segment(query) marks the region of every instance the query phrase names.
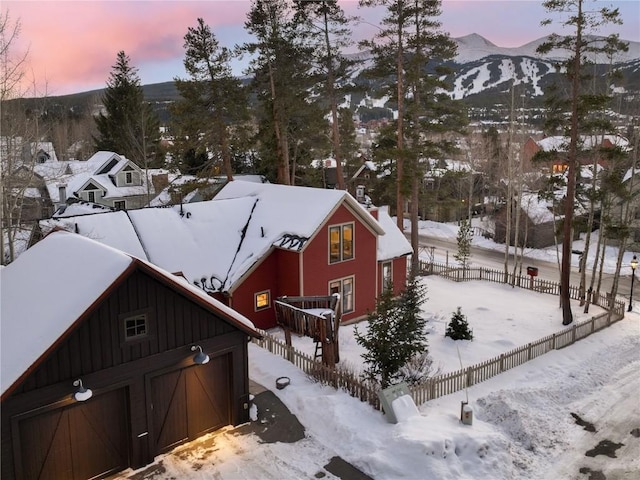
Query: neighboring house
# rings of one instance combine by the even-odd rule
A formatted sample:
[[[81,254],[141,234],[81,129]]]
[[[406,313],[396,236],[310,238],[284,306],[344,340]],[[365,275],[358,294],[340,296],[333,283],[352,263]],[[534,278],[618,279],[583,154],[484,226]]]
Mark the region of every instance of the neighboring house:
[[[529,248],[543,248],[554,245],[561,240],[562,236],[563,214],[554,214],[552,208],[548,202],[539,198],[537,192],[524,192],[521,197],[521,214],[518,231],[519,245]],[[507,211],[508,205],[507,203],[494,214],[495,227],[494,240],[498,243],[505,243],[506,239]],[[510,245],[515,245],[516,221],[515,208],[511,215],[511,224]],[[579,239],[580,229],[574,229],[574,240]]]
[[[251,322],[183,279],[145,261],[74,233],[55,231],[22,254],[15,262],[1,269],[1,398],[2,478],[38,478],[83,479],[101,477],[130,467],[135,469],[152,462],[155,456],[180,444],[227,425],[237,425],[249,421],[248,338],[259,336]]]
[[[2,219],[3,225],[32,225],[34,221],[51,216],[54,208],[47,191],[45,178],[36,171],[36,166],[47,161],[58,161],[55,152],[52,142],[29,142],[20,137],[0,137],[0,171],[2,172],[3,196],[2,202],[5,207],[4,215]]]
[[[52,161],[35,165],[34,169],[45,181],[51,202],[57,208],[63,205],[79,201],[94,203],[119,210],[140,208],[148,204],[155,195],[157,189],[162,189],[169,180],[167,171],[159,169],[150,170],[146,173],[132,161],[113,152],[99,151],[86,161]],[[165,182],[158,180],[167,177]]]
[[[40,222],[43,230],[60,227],[85,235],[149,261],[170,272],[180,272],[191,283],[198,286],[252,320],[257,327],[270,328],[275,326],[274,300],[278,297],[341,294],[344,321],[360,320],[375,309],[376,298],[384,286],[386,278],[392,278],[396,294],[405,288],[408,257],[412,251],[410,244],[384,210],[366,209],[345,191],[250,182],[236,180],[224,186],[213,200],[170,207],[146,209],[81,216]]]
[[[552,160],[541,163],[552,173],[560,173],[567,169],[566,156],[568,152],[570,142],[570,138],[565,136],[551,136],[537,140],[531,137],[524,143],[522,159],[524,171],[535,170],[540,170],[534,165],[533,158],[538,151],[549,152],[556,152],[557,156]],[[624,150],[628,150],[630,146],[627,139],[618,135],[584,135],[579,137],[579,145],[578,162],[582,165],[591,165],[595,162],[591,151],[597,151],[597,149],[618,147]],[[604,154],[600,154],[595,160],[599,166],[606,167],[608,162]]]
[[[156,188],[156,195],[148,205],[152,207],[175,205],[182,203],[189,203],[210,200],[219,189],[226,184],[228,180],[226,176],[217,176],[205,178],[201,178],[191,175],[180,175],[168,183],[168,176],[167,182],[163,184],[163,188]],[[264,183],[267,181],[265,177],[261,175],[240,174],[242,175],[234,175],[234,179]]]
[[[52,142],[29,142],[24,145],[24,150],[23,155],[25,159],[31,160],[34,164],[39,164],[51,161],[58,161],[58,159]]]
[[[635,251],[640,251],[640,172],[638,168],[631,168],[625,174],[623,178],[623,186],[630,194],[629,199],[624,201],[617,197],[613,200],[610,215],[612,224],[621,224],[629,227],[629,236],[627,242],[627,249]],[[613,245],[618,243],[616,239],[608,239]],[[629,219],[628,224],[626,219]]]

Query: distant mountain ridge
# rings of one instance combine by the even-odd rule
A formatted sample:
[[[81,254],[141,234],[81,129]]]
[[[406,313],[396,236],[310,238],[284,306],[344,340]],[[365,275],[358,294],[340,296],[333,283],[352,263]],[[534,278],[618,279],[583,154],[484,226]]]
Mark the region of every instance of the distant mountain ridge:
[[[521,86],[519,94],[526,96],[528,106],[541,105],[545,87],[556,81],[565,81],[554,65],[559,60],[568,57],[569,53],[564,51],[555,51],[543,57],[535,49],[549,37],[544,37],[517,47],[499,47],[476,33],[454,39],[458,46],[457,58],[447,64],[455,71],[445,79],[453,86],[452,99],[463,99],[472,107],[489,107],[507,102],[511,85]],[[619,113],[630,113],[632,101],[640,101],[640,42],[628,41],[629,49],[613,58],[596,58],[593,74],[600,88],[605,88],[605,79],[612,66],[623,74],[621,79],[616,79],[611,91],[625,96],[625,101],[620,103],[621,107]],[[362,62],[351,80],[364,87],[366,94],[355,94],[346,99],[346,104],[360,113],[368,110],[367,117],[392,116],[392,107],[385,107],[385,101],[376,97],[373,84],[362,75],[362,71],[371,64],[371,56],[367,51],[347,55]],[[163,123],[169,119],[168,105],[180,97],[173,81],[142,85],[145,99],[153,104]],[[71,108],[75,105],[98,104],[104,89],[50,98],[64,108]]]
[[[466,36],[454,38],[458,46],[458,52],[454,62],[461,64],[479,60],[486,57],[496,55],[521,57],[519,56],[525,56],[547,60],[549,61],[554,60],[565,59],[569,57],[569,52],[561,50],[553,50],[547,55],[543,56],[536,52],[537,47],[549,39],[549,37],[543,37],[518,47],[499,47],[483,37],[474,33]],[[624,40],[629,44],[628,52],[623,52],[616,55],[613,59],[614,63],[622,63],[640,59],[640,42],[636,42]],[[605,63],[609,63],[609,59],[602,55],[602,59],[596,59],[596,61],[601,60]],[[596,39],[599,37],[590,37]]]

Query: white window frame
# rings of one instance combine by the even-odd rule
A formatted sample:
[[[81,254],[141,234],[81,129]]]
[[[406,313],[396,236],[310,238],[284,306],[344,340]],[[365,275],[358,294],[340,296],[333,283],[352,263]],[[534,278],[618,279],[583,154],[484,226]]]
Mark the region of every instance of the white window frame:
[[[381,272],[381,287],[380,291],[383,292],[386,288],[389,281],[393,282],[393,261],[386,261],[382,263]],[[388,270],[388,275],[384,273],[387,268]]]
[[[355,310],[355,276],[351,276],[329,281],[328,288],[329,296],[336,292],[340,294],[342,305],[342,314],[354,312]],[[350,284],[350,291],[345,287]]]
[[[355,259],[355,221],[342,224],[330,225],[328,228],[328,264],[334,264]],[[332,232],[337,230],[339,235],[338,242],[338,253],[336,259],[332,254],[331,247],[332,249]],[[351,249],[350,256],[345,256],[345,230],[350,228],[351,234]]]

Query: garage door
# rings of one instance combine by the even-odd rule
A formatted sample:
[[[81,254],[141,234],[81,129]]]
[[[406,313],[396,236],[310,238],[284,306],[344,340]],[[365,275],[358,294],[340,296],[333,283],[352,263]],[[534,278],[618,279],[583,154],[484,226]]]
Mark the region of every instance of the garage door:
[[[94,396],[87,401],[20,420],[18,424],[20,448],[19,447],[18,478],[27,479],[87,479],[122,470],[129,466],[126,406],[126,393],[125,388]]]
[[[231,407],[230,354],[212,358],[207,364],[194,366],[152,377],[150,381],[151,393],[151,409],[155,454],[164,452],[185,441],[192,440],[203,434],[231,423]]]

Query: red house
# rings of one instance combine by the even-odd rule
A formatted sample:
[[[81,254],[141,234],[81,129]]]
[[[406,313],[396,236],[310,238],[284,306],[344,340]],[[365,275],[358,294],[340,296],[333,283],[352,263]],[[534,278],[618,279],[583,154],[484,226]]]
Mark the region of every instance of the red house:
[[[375,308],[375,300],[389,279],[398,294],[406,284],[407,257],[412,251],[410,244],[384,210],[367,209],[345,191],[236,181],[226,185],[213,200],[168,208],[145,209],[52,220],[40,223],[45,230],[54,226],[66,228],[108,244],[153,263],[170,272],[179,272],[190,282],[244,315],[260,328],[275,327],[274,299],[281,296],[308,296],[341,293],[343,321],[360,320]]]
[[[524,167],[526,171],[536,169],[532,164],[532,160],[535,154],[540,151],[547,152],[555,152],[555,158],[546,164],[552,173],[559,173],[564,172],[567,168],[567,161],[566,156],[569,148],[570,138],[563,136],[551,136],[537,140],[530,136],[523,146],[523,157]],[[625,150],[629,148],[629,144],[628,140],[618,135],[584,135],[579,138],[578,150],[578,162],[582,165],[592,165],[594,161],[592,152],[601,149],[609,149],[614,147],[618,147]],[[597,163],[603,167],[607,167],[607,161],[604,154],[599,154],[599,158],[597,158]]]

